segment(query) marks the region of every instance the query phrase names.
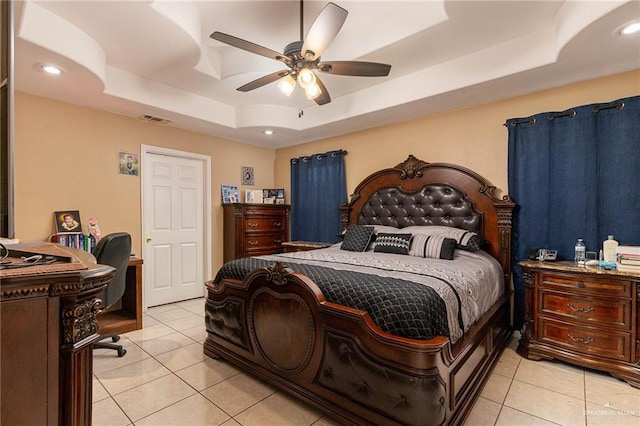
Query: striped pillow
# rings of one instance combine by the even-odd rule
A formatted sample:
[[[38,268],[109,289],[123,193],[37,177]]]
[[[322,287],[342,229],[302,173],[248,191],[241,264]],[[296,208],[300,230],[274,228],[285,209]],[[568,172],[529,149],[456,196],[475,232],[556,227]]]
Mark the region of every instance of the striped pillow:
[[[456,246],[456,240],[439,235],[418,234],[413,236],[413,242],[408,255],[419,257],[441,259],[452,260],[454,257],[454,253]]]

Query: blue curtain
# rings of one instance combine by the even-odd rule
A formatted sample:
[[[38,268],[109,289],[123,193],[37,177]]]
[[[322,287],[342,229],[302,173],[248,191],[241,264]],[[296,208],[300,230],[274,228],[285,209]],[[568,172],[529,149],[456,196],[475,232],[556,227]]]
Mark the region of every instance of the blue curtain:
[[[291,159],[291,239],[295,241],[312,241],[334,243],[339,241],[337,235],[341,232],[341,223],[339,207],[347,201],[346,184],[344,166],[344,151],[339,150],[325,153]]]
[[[604,104],[585,105],[562,112],[541,113],[531,117],[510,119],[505,123],[509,130],[508,165],[509,194],[517,204],[513,222],[513,239],[512,256],[515,290],[515,326],[520,328],[523,316],[523,286],[518,262],[527,258],[529,252],[533,247],[558,249],[559,260],[573,260],[575,241],[583,237],[588,251],[599,251],[608,234],[612,234],[621,245],[640,245],[640,146],[640,97],[636,96]]]

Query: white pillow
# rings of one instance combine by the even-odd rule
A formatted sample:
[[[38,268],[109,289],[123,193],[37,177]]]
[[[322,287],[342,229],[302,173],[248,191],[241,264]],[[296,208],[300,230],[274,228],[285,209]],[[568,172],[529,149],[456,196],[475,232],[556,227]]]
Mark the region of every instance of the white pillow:
[[[413,226],[402,228],[402,232],[409,232],[415,235],[424,234],[422,235],[442,236],[449,238],[455,239],[457,243],[457,248],[470,251],[477,251],[483,248],[485,244],[484,239],[478,234],[474,232],[452,227],[433,225],[429,226]]]

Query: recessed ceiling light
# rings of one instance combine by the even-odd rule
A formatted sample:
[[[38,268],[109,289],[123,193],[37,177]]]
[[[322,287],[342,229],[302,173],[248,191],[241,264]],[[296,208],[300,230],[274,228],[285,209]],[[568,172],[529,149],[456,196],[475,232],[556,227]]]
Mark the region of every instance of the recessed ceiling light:
[[[44,72],[55,75],[59,75],[63,73],[62,69],[54,65],[47,64],[43,64],[42,66],[41,64],[41,68]]]
[[[263,130],[262,133],[266,135],[273,135],[275,132],[273,130],[267,129],[268,130]]]
[[[640,31],[640,22],[634,22],[636,23],[632,23],[625,26],[620,30],[620,34],[625,35],[629,35],[637,32]]]

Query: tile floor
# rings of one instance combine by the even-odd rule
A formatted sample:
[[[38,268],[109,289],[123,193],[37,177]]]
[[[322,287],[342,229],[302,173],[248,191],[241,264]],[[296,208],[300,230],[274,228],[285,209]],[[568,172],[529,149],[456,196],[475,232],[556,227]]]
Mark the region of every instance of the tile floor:
[[[144,329],[122,335],[121,341],[127,349],[127,354],[119,359],[112,350],[94,350],[93,411],[93,425],[190,425],[249,425],[272,426],[291,425],[338,426],[336,421],[259,381],[221,360],[212,360],[204,355],[202,345],[206,337],[203,321],[204,298],[147,309],[143,321]],[[564,425],[568,426],[625,425],[640,425],[640,391],[607,375],[556,362],[529,361],[516,354],[517,336],[514,336],[464,425]]]

